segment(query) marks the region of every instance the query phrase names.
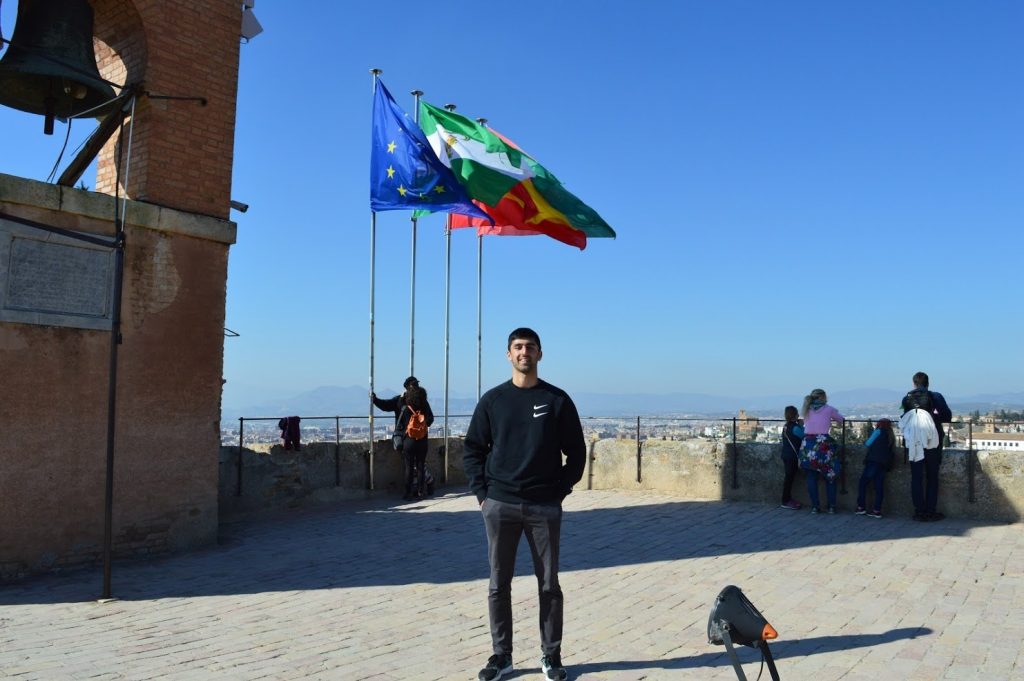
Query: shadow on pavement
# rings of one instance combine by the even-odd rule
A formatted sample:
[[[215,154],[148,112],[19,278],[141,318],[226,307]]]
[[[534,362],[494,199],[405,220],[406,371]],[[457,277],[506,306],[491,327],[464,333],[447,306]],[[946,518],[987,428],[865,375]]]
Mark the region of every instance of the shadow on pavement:
[[[772,654],[776,661],[781,677],[785,678],[785,658],[790,657],[801,657],[874,646],[900,640],[912,639],[933,633],[933,629],[922,627],[893,629],[883,633],[854,636],[822,636],[790,641],[772,642],[771,647]],[[571,664],[570,658],[564,658],[574,676],[589,673],[654,669],[679,670],[709,667],[728,667],[732,664],[723,647],[715,646],[715,651],[693,656],[648,660],[628,660],[609,662]],[[759,650],[742,646],[737,649],[737,655],[747,674],[752,673],[747,664],[760,664],[761,654]]]
[[[450,583],[487,579],[486,539],[478,511],[464,509],[462,495],[450,495],[416,504],[396,505],[387,499],[353,502],[329,509],[297,510],[269,519],[250,519],[223,525],[218,546],[147,561],[115,561],[112,571],[113,594],[121,600],[133,600],[396,585],[416,583]],[[692,558],[744,554],[938,535],[958,536],[983,523],[963,521],[918,524],[903,518],[869,519],[847,513],[833,516],[787,511],[760,504],[716,501],[664,501],[663,497],[649,498],[655,503],[573,510],[571,502],[563,521],[562,572]],[[101,570],[93,568],[78,572],[33,578],[0,589],[0,605],[90,601],[101,593]],[[526,540],[521,542],[516,574],[533,574]]]

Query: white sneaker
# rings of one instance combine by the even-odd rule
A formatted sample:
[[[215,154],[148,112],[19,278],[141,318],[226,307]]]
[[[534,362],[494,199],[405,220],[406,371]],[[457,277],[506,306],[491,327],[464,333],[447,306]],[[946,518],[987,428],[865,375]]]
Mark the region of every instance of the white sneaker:
[[[541,662],[543,677],[546,681],[567,681],[568,677],[567,672],[561,663],[559,654],[543,655]]]

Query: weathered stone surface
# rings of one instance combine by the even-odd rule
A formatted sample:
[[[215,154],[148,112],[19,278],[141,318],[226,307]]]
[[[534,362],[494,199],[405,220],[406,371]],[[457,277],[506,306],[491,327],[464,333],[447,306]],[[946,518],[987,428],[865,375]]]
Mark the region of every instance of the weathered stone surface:
[[[222,447],[220,451],[220,513],[226,517],[264,510],[323,504],[381,494],[399,496],[404,492],[404,465],[400,454],[393,449],[390,440],[376,443],[372,470],[373,490],[370,489],[370,462],[367,443],[343,442],[339,444],[318,442],[303,444],[300,450],[286,450],[280,445],[243,448],[241,482],[239,488],[238,447]],[[446,484],[442,475],[443,462],[441,451],[443,439],[430,439],[426,464],[432,471],[438,487],[466,485],[461,463],[461,440],[449,439],[452,450]]]
[[[739,443],[734,450],[732,443],[698,439],[682,441],[648,440],[641,443],[639,459],[635,439],[607,439],[588,442],[589,454],[584,476],[577,488],[660,492],[693,500],[735,500],[777,505],[781,500],[783,469],[776,444]],[[243,497],[236,502],[229,499],[237,490],[237,446],[221,449],[221,510],[228,513],[377,494],[401,494],[404,482],[401,458],[384,440],[377,445],[374,469],[374,492],[369,491],[366,443],[341,443],[339,463],[340,484],[335,486],[334,443],[312,443],[299,452],[285,452],[279,447],[272,447],[269,454],[259,454],[246,448],[243,460]],[[953,449],[945,451],[940,480],[939,508],[950,517],[1015,522],[1024,517],[1024,461],[1009,452],[971,452]],[[893,470],[887,475],[883,511],[888,515],[913,515],[910,493],[910,467],[899,453]],[[840,478],[838,504],[840,510],[854,510],[858,484],[863,467],[863,449],[851,446],[845,458],[845,475]],[[447,488],[465,489],[461,439],[451,438]],[[440,484],[440,440],[431,440],[428,462]],[[806,477],[800,471],[794,484],[794,498],[808,504]],[[972,493],[971,456],[974,460]]]

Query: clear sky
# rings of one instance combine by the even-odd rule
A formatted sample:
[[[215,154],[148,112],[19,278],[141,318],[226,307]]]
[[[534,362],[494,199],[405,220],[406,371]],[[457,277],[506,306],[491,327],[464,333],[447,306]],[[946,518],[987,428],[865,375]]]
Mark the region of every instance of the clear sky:
[[[266,31],[242,47],[232,195],[252,208],[237,214],[238,242],[230,251],[226,324],[242,335],[225,339],[225,405],[241,406],[325,385],[369,385],[369,248],[368,175],[372,66],[408,112],[415,88],[432,104],[456,103],[459,113],[483,118],[534,156],[617,230],[618,239],[593,239],[583,253],[544,237],[490,237],[484,240],[484,388],[509,377],[504,337],[523,324],[539,330],[545,352],[540,375],[572,392],[701,392],[722,395],[805,394],[808,389],[904,388],[919,369],[948,397],[1024,390],[1024,316],[1021,311],[1024,204],[1024,4],[1016,1],[570,2],[551,0],[363,3],[260,0],[254,10]],[[376,383],[397,389],[409,370],[410,225],[407,213],[388,212],[377,217]],[[443,388],[445,257],[442,216],[419,222],[415,371],[434,396]],[[476,390],[476,236],[459,230],[452,235],[451,390],[467,397]],[[3,172],[44,180],[57,157],[64,129],[45,139],[41,118],[0,107]],[[1,14],[4,37],[10,37],[15,3],[6,2]]]

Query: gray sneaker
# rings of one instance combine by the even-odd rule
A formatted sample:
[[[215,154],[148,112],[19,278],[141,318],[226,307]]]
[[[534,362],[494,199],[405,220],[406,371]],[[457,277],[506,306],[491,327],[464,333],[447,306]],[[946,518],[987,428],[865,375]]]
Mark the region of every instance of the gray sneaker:
[[[478,674],[478,681],[494,681],[509,673],[513,670],[513,663],[511,655],[499,655],[495,654],[489,658],[486,665]]]
[[[559,654],[551,654],[542,656],[541,665],[543,674],[543,678],[547,681],[565,681],[569,678],[567,672],[561,663]]]

